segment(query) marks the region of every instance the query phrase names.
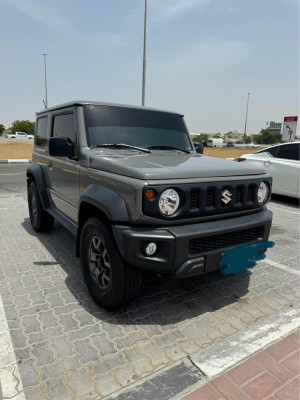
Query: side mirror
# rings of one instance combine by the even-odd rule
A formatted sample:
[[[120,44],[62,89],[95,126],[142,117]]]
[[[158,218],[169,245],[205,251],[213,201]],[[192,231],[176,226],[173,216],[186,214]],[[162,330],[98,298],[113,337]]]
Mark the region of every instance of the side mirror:
[[[73,147],[70,138],[50,138],[49,141],[49,154],[52,156],[72,157],[73,155]]]
[[[193,142],[195,149],[198,154],[203,154],[203,151],[204,147],[202,143],[194,142]]]

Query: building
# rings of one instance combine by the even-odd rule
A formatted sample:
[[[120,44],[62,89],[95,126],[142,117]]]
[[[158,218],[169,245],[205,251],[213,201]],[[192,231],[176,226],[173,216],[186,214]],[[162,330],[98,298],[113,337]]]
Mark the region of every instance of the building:
[[[243,133],[241,131],[237,130],[233,131],[232,131],[227,134],[227,138],[232,140],[233,141],[239,141],[243,139]]]
[[[277,123],[273,121],[270,121],[270,125],[268,129],[269,129],[270,134],[275,135],[281,134],[282,124],[283,123]]]

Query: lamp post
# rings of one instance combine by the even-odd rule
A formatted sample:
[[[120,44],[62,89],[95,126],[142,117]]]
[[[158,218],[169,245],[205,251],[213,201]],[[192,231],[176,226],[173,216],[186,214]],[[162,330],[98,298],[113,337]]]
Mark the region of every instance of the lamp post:
[[[246,134],[247,127],[247,123],[248,109],[249,99],[250,93],[247,93],[247,106],[246,110],[245,125],[243,139],[244,139],[244,143],[246,143],[247,137],[247,132]]]
[[[145,104],[145,86],[146,68],[146,30],[147,12],[147,0],[145,0],[145,4],[144,21],[144,35],[143,54],[143,69],[142,88],[142,106],[146,105]]]
[[[45,107],[46,108],[48,107],[47,92],[47,75],[46,60],[46,56],[48,55],[47,53],[43,53],[44,59],[44,67],[45,83],[45,101],[43,100]]]

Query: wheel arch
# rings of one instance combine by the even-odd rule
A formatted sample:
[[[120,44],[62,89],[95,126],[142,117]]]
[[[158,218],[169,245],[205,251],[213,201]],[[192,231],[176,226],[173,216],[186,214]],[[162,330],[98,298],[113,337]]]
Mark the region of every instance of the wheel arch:
[[[76,242],[76,255],[80,257],[80,238],[83,226],[88,219],[94,217],[98,218],[109,227],[113,223],[129,222],[131,219],[124,200],[120,195],[112,190],[102,186],[96,185],[90,185],[80,200],[77,222],[78,221],[77,239]],[[113,231],[112,233],[114,237]]]
[[[35,182],[39,193],[43,208],[46,210],[50,205],[50,203],[47,192],[46,182],[44,174],[41,166],[37,164],[33,163],[28,168],[26,173],[27,183],[27,191],[31,182]]]

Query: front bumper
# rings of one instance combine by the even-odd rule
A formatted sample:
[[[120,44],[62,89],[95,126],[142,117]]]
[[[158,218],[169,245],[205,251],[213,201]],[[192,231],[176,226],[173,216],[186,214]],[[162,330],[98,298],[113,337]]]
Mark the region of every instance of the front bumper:
[[[129,263],[135,266],[162,274],[169,275],[179,278],[194,276],[213,271],[218,270],[223,251],[229,249],[268,240],[272,221],[272,212],[265,208],[257,213],[245,216],[215,221],[158,228],[144,227],[133,227],[116,225],[112,227],[122,257]],[[158,249],[154,256],[146,256],[145,247],[149,242],[156,242]]]

